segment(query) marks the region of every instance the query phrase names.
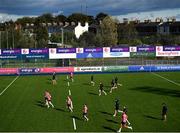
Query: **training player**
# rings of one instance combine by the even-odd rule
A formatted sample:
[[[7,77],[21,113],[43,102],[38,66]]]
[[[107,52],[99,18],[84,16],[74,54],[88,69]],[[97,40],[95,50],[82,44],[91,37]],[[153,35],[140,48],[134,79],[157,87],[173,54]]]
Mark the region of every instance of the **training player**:
[[[94,80],[94,76],[92,74],[91,77],[91,83],[93,87],[95,84]]]
[[[100,97],[102,92],[106,95],[108,94],[104,91],[103,87],[104,87],[103,83],[100,82],[99,89],[99,95]]]
[[[51,97],[52,98],[49,92],[47,91],[45,91],[45,97],[44,95],[45,99],[45,104],[49,109],[50,106],[49,105],[53,106],[51,107],[54,108],[54,106],[51,101]]]
[[[113,117],[114,115],[114,117],[118,115],[116,114],[119,112],[123,113],[121,112],[124,112],[119,109],[120,108],[120,104],[118,99],[116,99],[115,102],[115,109]]]
[[[161,104],[163,105],[162,110],[162,120],[165,121],[166,121],[167,117],[167,113],[168,109],[166,104],[165,103]]]
[[[73,72],[70,73],[70,78],[72,82],[74,82],[73,75],[74,77]]]
[[[114,79],[112,79],[111,84],[110,94],[111,92],[112,94],[112,90],[118,87],[115,87],[115,84]]]
[[[66,105],[67,103],[67,107],[71,113],[72,111],[73,113],[73,106],[72,101],[70,96],[67,96]]]
[[[86,121],[88,121],[90,119],[87,117],[88,113],[88,108],[86,104],[84,104],[83,108],[82,112],[83,110],[83,116]]]
[[[55,85],[57,84],[56,79],[56,73],[54,71],[52,78],[52,84]]]
[[[127,123],[129,123],[129,125],[131,124],[128,122],[128,117],[126,113],[127,113],[127,110],[125,109],[124,108],[121,119],[120,130],[119,128],[118,132],[121,132],[122,128],[127,128],[132,130],[132,127],[130,127],[132,126],[127,126]]]
[[[117,85],[122,86],[122,84],[119,84],[118,81],[118,77],[116,75],[115,80],[115,87],[117,87],[119,86]]]

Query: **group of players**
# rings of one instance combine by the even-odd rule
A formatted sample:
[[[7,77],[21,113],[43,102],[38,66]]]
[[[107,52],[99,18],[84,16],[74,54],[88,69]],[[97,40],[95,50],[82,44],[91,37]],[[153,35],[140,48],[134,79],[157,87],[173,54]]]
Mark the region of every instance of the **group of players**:
[[[54,105],[52,103],[52,97],[50,93],[46,90],[44,95],[45,101],[45,106],[46,104],[47,108],[50,108],[50,105],[53,109],[54,107]],[[70,112],[73,112],[73,103],[71,97],[72,96],[67,96],[66,102],[66,106]],[[87,116],[88,112],[88,108],[86,104],[84,104],[83,106],[82,113],[83,111],[83,116],[86,121],[90,120],[89,119]],[[68,83],[68,87],[70,85],[69,82],[69,78],[71,82],[74,82],[73,75],[73,73],[70,73],[70,76],[67,76]],[[56,74],[54,71],[52,78],[52,84],[55,85],[57,84],[56,78]]]
[[[122,113],[121,120],[120,128],[119,128],[118,132],[121,132],[122,128],[127,128],[132,130],[132,126],[130,126],[130,122],[128,120],[127,109],[125,106],[121,111],[120,108],[120,104],[118,99],[116,99],[115,102],[115,110],[113,116],[113,117],[117,116],[118,112]],[[54,106],[51,101],[51,96],[49,92],[47,91],[45,91],[45,104],[49,109],[50,105],[54,108]],[[113,80],[112,78],[110,92],[111,94],[114,89],[118,88],[118,86],[122,86],[123,85],[118,83],[118,79],[116,76]],[[67,96],[66,103],[67,107],[70,112],[73,112],[73,103],[71,97],[72,96]],[[84,104],[83,107],[82,112],[84,120],[87,121],[89,120],[88,115],[88,108],[86,104]],[[162,120],[166,121],[167,109],[167,107],[165,103],[163,103],[162,114]],[[102,82],[100,82],[99,87],[99,95],[100,97],[103,92],[106,96],[107,94],[104,90],[104,86]],[[57,84],[56,79],[56,73],[53,73],[52,79],[52,83],[53,85]],[[91,74],[91,79],[90,83],[93,87],[95,85],[94,78],[93,74],[92,76]],[[74,73],[70,73],[70,76],[67,76],[67,79],[70,79],[72,83],[73,81],[74,83],[73,74]],[[68,81],[68,87],[69,85],[69,80]]]

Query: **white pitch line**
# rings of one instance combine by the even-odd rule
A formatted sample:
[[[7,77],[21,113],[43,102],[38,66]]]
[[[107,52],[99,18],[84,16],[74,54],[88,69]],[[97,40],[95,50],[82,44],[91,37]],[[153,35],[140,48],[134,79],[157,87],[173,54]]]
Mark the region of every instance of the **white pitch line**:
[[[162,76],[153,72],[152,74],[156,75],[156,76],[161,78],[165,80],[178,86],[180,86],[180,84],[173,81]]]
[[[69,89],[69,96],[71,96],[71,91]]]
[[[75,118],[73,118],[73,122],[74,130],[76,130],[76,125]]]
[[[0,94],[1,95],[14,83],[17,79],[19,76],[18,76],[6,87]]]

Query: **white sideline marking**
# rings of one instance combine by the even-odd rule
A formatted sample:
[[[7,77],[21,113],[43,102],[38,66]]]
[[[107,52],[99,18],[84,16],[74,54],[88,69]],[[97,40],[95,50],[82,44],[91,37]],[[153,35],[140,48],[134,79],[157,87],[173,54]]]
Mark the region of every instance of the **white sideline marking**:
[[[76,125],[75,118],[73,118],[73,122],[74,130],[76,130]]]
[[[69,96],[71,96],[71,91],[69,89]]]
[[[157,75],[156,76],[168,81],[169,82],[170,82],[178,86],[180,86],[180,84],[173,81],[162,76],[158,74],[154,73],[151,74]]]
[[[19,76],[18,76],[5,88],[0,94],[0,96],[13,84],[17,79]]]

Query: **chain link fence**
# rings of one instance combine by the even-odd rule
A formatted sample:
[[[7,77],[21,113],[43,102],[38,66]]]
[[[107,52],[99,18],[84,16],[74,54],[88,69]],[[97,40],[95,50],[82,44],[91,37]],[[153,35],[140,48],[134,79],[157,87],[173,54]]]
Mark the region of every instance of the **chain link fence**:
[[[42,67],[58,67],[77,66],[119,66],[138,65],[180,65],[180,57],[172,58],[147,58],[141,57],[143,58],[100,58],[92,59],[94,58],[84,59],[58,59],[54,60],[44,59],[37,59],[19,60],[0,60],[0,67],[3,68],[17,68]]]

